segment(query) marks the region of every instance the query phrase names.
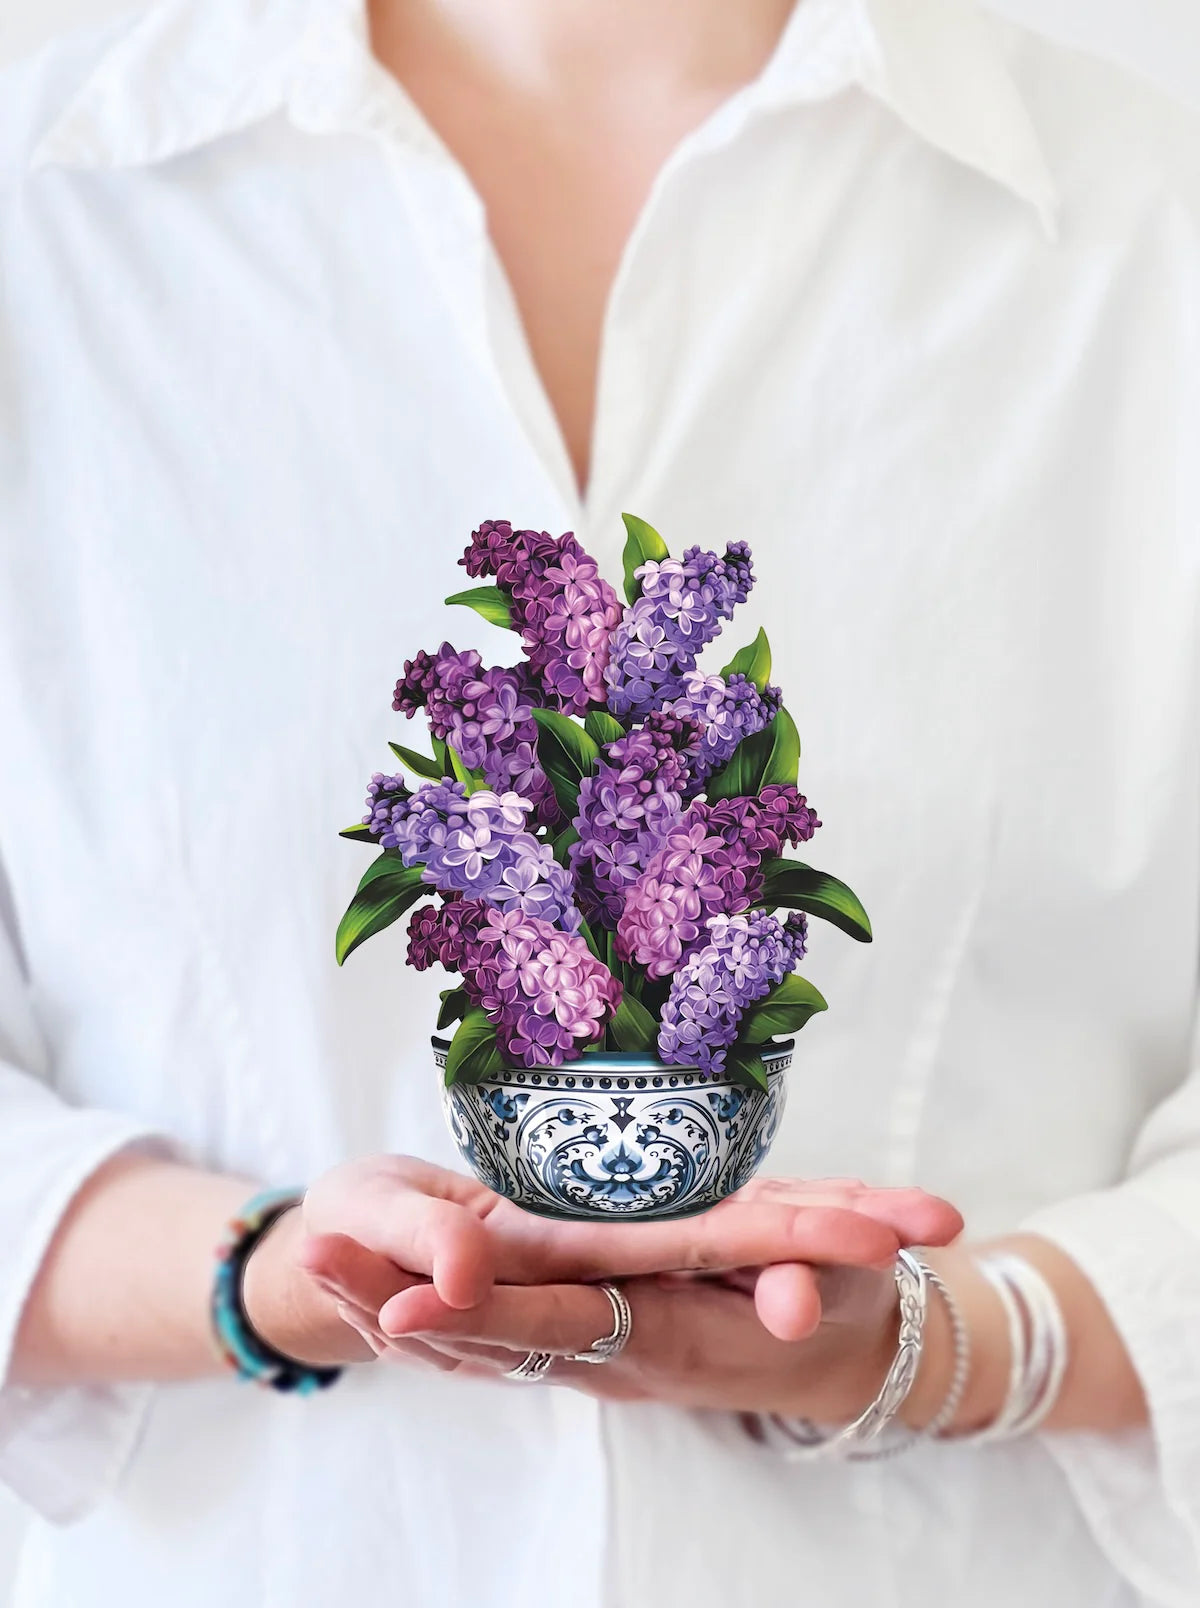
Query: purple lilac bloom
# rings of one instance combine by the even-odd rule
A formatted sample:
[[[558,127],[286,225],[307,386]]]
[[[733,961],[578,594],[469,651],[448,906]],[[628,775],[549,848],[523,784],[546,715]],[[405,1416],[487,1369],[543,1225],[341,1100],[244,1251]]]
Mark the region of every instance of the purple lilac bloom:
[[[760,864],[764,856],[779,854],[785,841],[793,845],[810,838],[821,822],[793,785],[771,785],[758,796],[692,804],[626,894],[625,907],[617,926],[617,957],[644,966],[650,978],[670,977],[701,942],[706,922],[716,914],[736,914],[749,908],[761,894]]]
[[[553,824],[560,818],[553,791],[537,757],[537,727],[532,715],[532,689],[524,669],[493,667],[483,671],[479,654],[471,649],[460,653],[445,641],[434,656],[422,651],[405,664],[403,677],[396,684],[392,707],[410,717],[424,707],[432,735],[451,744],[468,770],[481,769],[489,786],[498,792],[514,790],[530,799],[537,819],[544,824]]]
[[[707,675],[694,668],[682,675],[682,695],[665,705],[670,713],[696,721],[701,737],[699,749],[692,761],[691,793],[700,791],[706,779],[728,761],[742,740],[764,730],[781,707],[782,697],[779,688],[768,686],[763,693],[741,673],[734,673],[726,679],[719,675]]]
[[[379,836],[383,848],[392,848],[396,846],[394,827],[396,821],[401,818],[411,793],[403,777],[374,773],[368,787],[366,802],[367,813],[362,818],[362,823],[368,827],[372,834]]]
[[[508,1061],[525,1066],[559,1065],[578,1056],[586,1044],[602,1039],[605,1026],[620,1003],[622,987],[578,935],[567,934],[517,909],[501,910],[476,899],[462,899],[436,909],[424,906],[410,921],[410,962],[421,971],[437,960],[460,973],[469,998],[484,1009],[495,1026],[499,1050]]]
[[[514,625],[520,630],[532,673],[542,689],[547,706],[576,714],[605,702],[605,672],[608,662],[610,636],[621,621],[622,609],[613,588],[601,578],[596,562],[569,532],[555,539],[545,532],[513,531],[508,521],[485,521],[474,535],[461,562],[472,577],[493,576],[510,597]]]
[[[626,890],[662,845],[668,831],[679,823],[698,734],[694,722],[662,711],[648,717],[644,725],[605,746],[593,773],[581,782],[578,813],[573,824],[580,838],[569,851],[579,899],[587,918],[614,930],[624,908]]]
[[[702,943],[675,974],[668,1000],[663,1007],[658,1042],[659,1055],[666,1064],[696,1066],[714,1075],[724,1068],[728,1047],[736,1041],[744,1010],[784,979],[805,952],[807,927],[803,914],[790,915],[784,920],[758,910],[742,914],[713,916],[706,922]]]
[[[624,619],[612,635],[605,678],[608,684],[608,707],[617,718],[640,717],[683,694],[683,675],[694,668],[700,650],[718,634],[722,621],[731,618],[735,605],[745,600],[754,581],[749,548],[743,541],[728,544],[724,557],[693,546],[678,560],[649,561],[636,570],[642,586],[641,596],[626,610]]]
[[[406,866],[421,865],[423,880],[445,893],[461,893],[574,932],[580,924],[571,872],[556,862],[548,845],[540,843],[527,831],[528,801],[512,791],[501,795],[485,788],[468,795],[462,782],[426,783],[409,798],[393,806],[389,830]]]

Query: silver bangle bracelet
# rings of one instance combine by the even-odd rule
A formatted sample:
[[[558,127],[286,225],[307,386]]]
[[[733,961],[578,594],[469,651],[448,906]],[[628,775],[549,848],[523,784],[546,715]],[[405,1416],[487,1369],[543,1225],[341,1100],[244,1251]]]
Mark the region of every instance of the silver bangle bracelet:
[[[963,1399],[970,1372],[970,1343],[969,1334],[957,1304],[943,1280],[932,1266],[922,1261],[926,1279],[939,1293],[946,1307],[953,1339],[954,1361],[950,1382],[945,1396],[937,1411],[926,1425],[907,1434],[899,1440],[856,1454],[855,1460],[880,1461],[902,1454],[926,1439],[938,1438],[953,1421]]]
[[[865,1459],[876,1454],[861,1449],[875,1442],[895,1417],[911,1389],[921,1357],[928,1298],[928,1269],[924,1263],[910,1252],[901,1249],[897,1256],[894,1274],[899,1299],[900,1321],[896,1353],[880,1389],[872,1403],[850,1424],[832,1434],[825,1434],[806,1419],[790,1419],[774,1414],[762,1415],[760,1422],[765,1435],[788,1460],[813,1461],[829,1458]]]

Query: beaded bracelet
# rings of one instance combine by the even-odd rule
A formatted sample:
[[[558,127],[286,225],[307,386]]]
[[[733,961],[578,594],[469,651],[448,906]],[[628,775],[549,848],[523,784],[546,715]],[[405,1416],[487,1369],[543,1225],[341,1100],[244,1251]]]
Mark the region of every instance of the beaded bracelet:
[[[302,1198],[296,1190],[270,1190],[254,1196],[228,1225],[217,1251],[210,1305],[211,1327],[219,1355],[238,1376],[277,1391],[306,1395],[330,1386],[341,1376],[341,1368],[312,1366],[288,1357],[271,1347],[254,1330],[246,1314],[243,1299],[243,1275],[250,1255],[276,1222]]]

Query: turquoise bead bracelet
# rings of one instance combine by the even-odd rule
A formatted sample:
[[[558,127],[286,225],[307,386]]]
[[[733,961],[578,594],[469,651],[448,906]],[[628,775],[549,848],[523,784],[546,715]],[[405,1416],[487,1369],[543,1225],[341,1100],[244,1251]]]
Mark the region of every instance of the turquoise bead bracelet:
[[[249,1256],[281,1216],[299,1203],[302,1193],[295,1190],[268,1190],[253,1196],[229,1224],[217,1250],[210,1309],[212,1331],[220,1356],[239,1377],[277,1391],[306,1396],[333,1385],[343,1371],[337,1367],[320,1367],[302,1363],[275,1350],[255,1332],[245,1312],[243,1298],[243,1275]]]

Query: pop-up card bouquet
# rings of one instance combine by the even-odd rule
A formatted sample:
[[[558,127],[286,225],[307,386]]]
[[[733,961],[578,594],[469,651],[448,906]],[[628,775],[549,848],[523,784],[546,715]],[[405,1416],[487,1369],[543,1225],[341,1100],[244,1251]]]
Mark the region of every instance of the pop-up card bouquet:
[[[767,1152],[780,1120],[795,1034],[826,1001],[794,968],[806,953],[809,915],[826,919],[861,941],[872,936],[867,914],[849,887],[785,852],[807,842],[821,823],[797,787],[800,739],[771,676],[771,653],[763,632],[714,675],[696,662],[753,586],[750,549],[739,540],[721,554],[692,547],[676,560],[646,522],[625,515],[624,604],[577,540],[485,521],[460,560],[479,585],[447,598],[520,635],[524,659],[514,667],[484,667],[479,653],[443,646],[407,661],[392,707],[410,718],[423,711],[432,738],[428,754],[391,743],[402,772],[372,777],[364,820],[342,835],[378,847],[336,934],[338,961],[410,910],[407,963],[451,973],[433,1040],[447,1119],[462,1158],[483,1182],[531,1210],[565,1217],[659,1217],[705,1210],[748,1180]]]

